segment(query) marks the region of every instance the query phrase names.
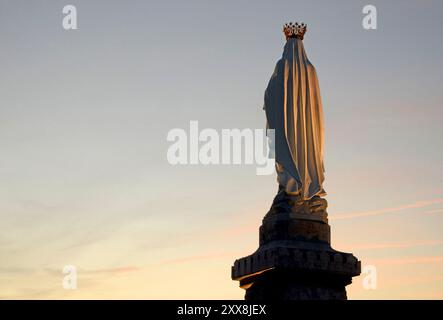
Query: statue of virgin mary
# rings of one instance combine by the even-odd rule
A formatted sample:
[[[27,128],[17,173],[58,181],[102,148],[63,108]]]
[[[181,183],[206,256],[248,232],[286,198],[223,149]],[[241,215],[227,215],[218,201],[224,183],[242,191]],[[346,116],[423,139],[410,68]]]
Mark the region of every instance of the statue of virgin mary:
[[[316,196],[322,196],[327,195],[323,189],[324,175],[323,151],[324,147],[324,123],[322,105],[318,81],[315,68],[308,59],[303,44],[303,38],[306,31],[306,24],[290,23],[285,25],[283,29],[286,39],[282,57],[277,63],[266,90],[264,100],[264,108],[266,115],[268,129],[274,129],[275,135],[275,141],[271,142],[275,147],[275,155],[277,178],[279,185],[279,193],[285,192],[288,196],[294,196],[302,200],[308,200]]]

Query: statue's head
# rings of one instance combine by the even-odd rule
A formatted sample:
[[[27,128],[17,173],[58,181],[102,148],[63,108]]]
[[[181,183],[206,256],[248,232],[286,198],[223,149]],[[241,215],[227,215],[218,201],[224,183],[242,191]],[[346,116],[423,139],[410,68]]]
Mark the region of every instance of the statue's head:
[[[289,22],[290,23],[286,23],[283,27],[283,32],[285,35],[287,41],[291,38],[297,38],[301,40],[303,40],[304,36],[307,30],[307,26],[304,22],[300,24],[296,22],[295,23]]]

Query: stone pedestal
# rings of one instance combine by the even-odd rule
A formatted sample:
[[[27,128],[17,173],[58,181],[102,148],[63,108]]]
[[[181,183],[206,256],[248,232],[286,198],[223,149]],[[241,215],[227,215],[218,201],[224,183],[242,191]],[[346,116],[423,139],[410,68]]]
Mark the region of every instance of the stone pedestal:
[[[326,210],[327,204],[325,199],[315,197],[308,201],[300,201],[287,195],[279,193],[274,201],[273,205],[264,218],[260,230],[259,248],[253,254],[236,260],[232,268],[232,279],[240,282],[240,287],[246,290],[245,300],[306,300],[310,299],[319,300],[343,300],[347,299],[345,287],[352,282],[352,277],[360,274],[360,262],[350,253],[339,252],[333,249],[330,244],[330,227],[328,223]]]

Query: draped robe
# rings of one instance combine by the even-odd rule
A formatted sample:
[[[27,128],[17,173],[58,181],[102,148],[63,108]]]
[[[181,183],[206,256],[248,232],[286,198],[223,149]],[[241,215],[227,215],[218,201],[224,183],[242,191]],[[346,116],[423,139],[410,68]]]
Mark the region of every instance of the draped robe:
[[[278,61],[265,92],[264,105],[267,121],[267,128],[275,130],[275,139],[272,143],[275,147],[275,153],[277,180],[281,188],[291,195],[299,195],[304,199],[309,199],[316,195],[321,196],[326,194],[323,188],[324,176],[323,150],[324,146],[324,125],[322,105],[316,70],[307,58],[302,40],[295,38],[289,38],[285,44],[282,58]]]

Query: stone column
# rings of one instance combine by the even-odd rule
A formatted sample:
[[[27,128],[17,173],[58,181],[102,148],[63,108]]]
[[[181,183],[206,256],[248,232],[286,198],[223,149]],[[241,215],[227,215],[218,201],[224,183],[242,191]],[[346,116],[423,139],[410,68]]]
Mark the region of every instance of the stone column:
[[[330,244],[330,227],[328,223],[326,208],[327,204],[326,199],[315,197],[307,201],[301,201],[283,192],[278,193],[270,210],[263,219],[259,234],[259,247],[253,254],[236,260],[232,268],[232,279],[239,281],[240,287],[246,290],[245,300],[343,300],[347,299],[345,287],[352,282],[352,277],[360,275],[361,264],[353,254],[333,250]]]

